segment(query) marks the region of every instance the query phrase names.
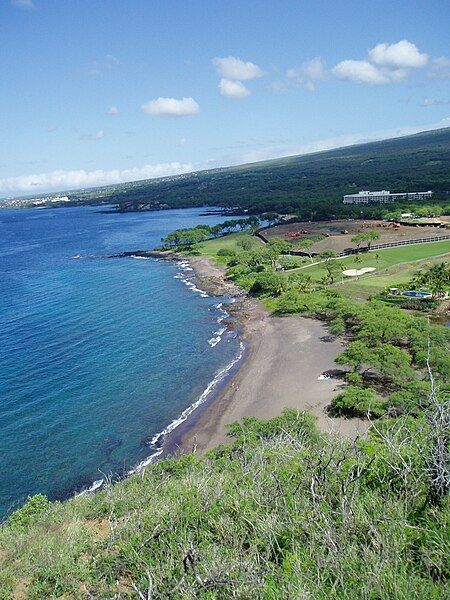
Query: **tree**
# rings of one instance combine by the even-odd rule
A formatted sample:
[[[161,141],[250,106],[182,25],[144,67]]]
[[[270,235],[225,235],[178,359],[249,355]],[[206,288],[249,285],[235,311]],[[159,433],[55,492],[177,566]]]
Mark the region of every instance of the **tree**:
[[[450,267],[446,262],[441,262],[432,265],[418,272],[413,279],[412,282],[415,286],[428,288],[434,297],[438,297],[444,295],[446,291],[450,288]]]
[[[286,282],[285,278],[282,274],[271,271],[263,271],[257,275],[256,279],[249,292],[258,296],[278,296],[286,289]]]
[[[351,417],[359,416],[364,418],[368,416],[372,417],[381,417],[386,411],[387,405],[386,401],[376,397],[372,388],[363,388],[349,385],[344,391],[333,398],[330,407],[330,414],[337,416],[344,415],[342,416]]]
[[[310,250],[312,246],[313,246],[315,242],[311,239],[309,238],[305,238],[307,239],[302,240],[300,246],[301,250],[306,252],[307,253],[309,257],[311,262],[313,261],[312,254]]]
[[[250,237],[246,235],[238,240],[236,244],[245,251],[247,251],[251,250],[254,245],[253,243],[253,239]]]
[[[270,227],[277,223],[279,219],[279,215],[275,212],[266,212],[261,215],[261,219],[267,221]]]
[[[366,237],[366,234],[364,233],[359,233],[357,234],[351,238],[351,240],[357,247],[357,253],[358,251],[359,253],[361,244],[365,241]]]
[[[333,284],[338,274],[342,273],[343,266],[341,262],[334,260],[337,256],[337,253],[331,250],[327,250],[321,254],[322,262],[322,268],[326,271],[325,280],[325,284]]]
[[[367,246],[368,250],[370,250],[372,243],[380,239],[380,233],[376,231],[372,230],[373,231],[368,232],[365,234],[365,238],[367,242]]]
[[[368,363],[370,355],[370,350],[364,342],[359,340],[350,343],[346,350],[336,358],[335,363],[342,365],[347,365],[352,367],[353,371],[359,372],[363,363]]]
[[[402,311],[391,307],[386,307],[380,306],[380,308],[372,308],[366,311],[364,321],[355,327],[357,339],[364,340],[369,346],[373,347],[390,342],[397,343],[406,342],[408,337],[408,328],[409,316]]]
[[[311,291],[313,289],[314,285],[312,278],[309,275],[301,273],[297,273],[289,276],[288,281],[290,287],[299,291],[303,293]]]
[[[379,372],[381,376],[390,379],[397,385],[401,385],[416,379],[416,371],[411,368],[411,355],[405,350],[388,343],[374,349],[368,358],[368,362]]]

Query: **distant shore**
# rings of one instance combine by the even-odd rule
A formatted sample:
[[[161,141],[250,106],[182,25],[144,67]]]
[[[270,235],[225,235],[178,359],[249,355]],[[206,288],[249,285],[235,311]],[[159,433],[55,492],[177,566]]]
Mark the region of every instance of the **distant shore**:
[[[280,414],[287,407],[308,411],[317,417],[317,424],[322,431],[333,432],[352,438],[362,434],[368,429],[368,423],[360,419],[329,418],[326,409],[342,384],[341,380],[333,378],[318,379],[323,373],[336,370],[335,358],[342,352],[344,342],[329,335],[325,325],[318,320],[295,315],[284,317],[273,316],[256,300],[250,297],[232,282],[225,279],[223,269],[207,257],[190,257],[189,262],[194,270],[200,287],[216,295],[228,294],[238,298],[233,314],[241,329],[241,335],[246,345],[246,354],[237,372],[205,407],[200,409],[193,424],[187,423],[178,442],[183,451],[190,451],[195,446],[200,453],[227,441],[227,425],[248,416],[270,418]]]

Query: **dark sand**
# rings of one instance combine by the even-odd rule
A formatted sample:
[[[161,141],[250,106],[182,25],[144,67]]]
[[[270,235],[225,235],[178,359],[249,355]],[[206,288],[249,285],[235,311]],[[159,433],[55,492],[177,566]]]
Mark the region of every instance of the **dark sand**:
[[[317,320],[294,315],[285,317],[272,316],[255,300],[248,297],[231,282],[224,281],[223,270],[207,258],[195,256],[191,261],[201,285],[210,291],[233,294],[239,297],[234,314],[243,327],[243,336],[248,349],[247,357],[238,372],[225,388],[203,412],[195,425],[184,434],[182,444],[183,449],[190,450],[195,442],[199,451],[204,451],[226,441],[227,425],[246,416],[269,418],[279,415],[287,407],[308,411],[317,417],[319,428],[327,432],[334,432],[352,438],[367,431],[368,423],[359,419],[330,418],[325,411],[332,398],[342,388],[342,381],[334,378],[327,380],[317,380],[324,371],[336,369],[335,359],[343,350],[342,341],[329,335],[324,324]]]

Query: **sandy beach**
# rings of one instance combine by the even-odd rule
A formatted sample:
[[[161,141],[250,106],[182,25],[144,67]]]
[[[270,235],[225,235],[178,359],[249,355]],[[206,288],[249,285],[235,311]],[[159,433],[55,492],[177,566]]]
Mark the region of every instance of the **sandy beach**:
[[[211,404],[206,407],[193,427],[184,434],[180,444],[186,450],[190,450],[195,442],[198,451],[204,451],[227,441],[227,425],[246,416],[254,416],[260,418],[270,418],[280,414],[287,407],[310,411],[317,419],[318,426],[324,431],[337,433],[352,438],[367,431],[367,422],[357,419],[330,418],[325,410],[334,395],[338,394],[343,381],[335,378],[318,380],[322,372],[336,369],[335,358],[343,351],[343,342],[329,335],[325,325],[320,321],[296,315],[281,317],[270,315],[257,300],[250,298],[231,282],[224,281],[223,269],[203,257],[194,257],[191,261],[200,284],[211,292],[232,294],[239,297],[234,314],[243,327],[242,335],[247,346],[247,355],[239,371],[214,400]]]

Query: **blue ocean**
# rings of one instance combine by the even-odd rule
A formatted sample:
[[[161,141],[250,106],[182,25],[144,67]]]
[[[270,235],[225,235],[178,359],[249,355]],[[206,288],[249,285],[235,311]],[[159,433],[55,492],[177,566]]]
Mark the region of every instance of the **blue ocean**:
[[[158,433],[177,424],[182,413],[203,399],[213,379],[221,376],[238,355],[240,343],[235,333],[226,330],[222,322],[225,315],[220,298],[210,297],[197,288],[188,265],[150,259],[105,258],[114,253],[155,247],[163,236],[173,229],[204,222],[212,225],[224,219],[219,215],[200,216],[201,209],[174,210],[146,213],[115,214],[93,207],[76,208],[3,210],[0,215],[0,517],[15,509],[31,494],[44,493],[53,499],[64,498],[108,476],[126,473],[159,450],[154,443]]]

